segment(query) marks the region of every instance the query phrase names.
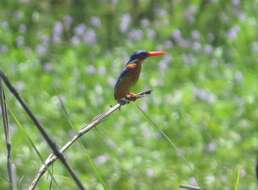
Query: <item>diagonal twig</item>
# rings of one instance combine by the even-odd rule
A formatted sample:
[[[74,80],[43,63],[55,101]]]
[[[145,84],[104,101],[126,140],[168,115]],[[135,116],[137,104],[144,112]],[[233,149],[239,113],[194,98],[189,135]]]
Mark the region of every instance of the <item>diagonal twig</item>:
[[[70,118],[69,112],[68,111],[66,107],[64,102],[60,96],[57,96],[59,101],[60,107],[64,116],[66,121],[67,121],[69,126],[72,131],[76,130],[72,121]],[[89,153],[87,153],[87,157],[89,164],[90,162],[91,167],[93,170],[96,176],[100,182],[103,186],[105,190],[110,190],[110,188],[105,182],[101,173],[95,168],[97,167],[88,154]],[[84,148],[86,152],[87,152],[87,149],[84,143],[81,142],[81,140],[80,138],[77,142]],[[53,165],[52,166],[53,168]],[[49,169],[48,170],[49,172]]]
[[[12,94],[17,100],[33,122],[51,149],[55,156],[59,158],[59,159],[62,163],[80,190],[84,190],[85,189],[73,170],[69,165],[64,156],[59,150],[58,146],[55,143],[49,136],[43,127],[37,119],[24,101],[21,97],[17,91],[13,86],[6,75],[0,69],[0,76],[7,87]]]
[[[2,84],[2,80],[0,78],[0,100],[2,113],[2,117],[4,129],[6,145],[7,153],[7,165],[9,181],[9,186],[10,190],[12,190],[16,189],[15,176],[13,168],[12,158],[11,151],[12,149],[10,137],[10,130],[8,120],[7,108],[6,104],[5,97],[4,89]]]
[[[95,119],[84,127],[80,129],[78,133],[69,141],[60,149],[60,152],[63,153],[73,144],[82,136],[84,135],[92,129],[102,122],[115,111],[120,109],[123,106],[127,104],[125,103],[131,103],[129,102],[124,102],[122,103],[118,103],[101,114]],[[47,170],[58,158],[56,155],[52,154],[50,154],[43,165],[40,168],[38,172],[32,182],[29,188],[29,190],[34,190],[41,177],[42,177]],[[142,98],[146,95],[151,93],[151,90],[147,90],[143,92],[137,94],[138,96],[138,98]]]
[[[180,184],[182,185],[178,186],[183,189],[194,190],[200,190],[201,188],[197,186],[189,185]]]

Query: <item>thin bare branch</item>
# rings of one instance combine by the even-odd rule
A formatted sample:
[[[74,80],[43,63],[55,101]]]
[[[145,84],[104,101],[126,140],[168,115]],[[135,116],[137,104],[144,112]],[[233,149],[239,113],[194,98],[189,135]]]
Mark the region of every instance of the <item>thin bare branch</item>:
[[[5,97],[4,89],[2,84],[2,80],[0,78],[0,100],[2,113],[2,117],[4,129],[6,146],[7,152],[7,165],[9,181],[9,186],[10,190],[14,190],[16,189],[15,176],[13,167],[11,151],[12,149],[10,137],[10,132],[8,119],[7,108],[6,104]]]
[[[13,86],[6,75],[0,69],[0,76],[9,90],[12,94],[17,100],[33,122],[51,149],[55,156],[59,158],[59,159],[62,163],[78,187],[79,189],[83,190],[85,189],[73,170],[69,165],[64,156],[59,150],[58,146],[55,143],[49,136],[43,127],[37,119],[24,101],[21,97],[18,92]]]
[[[181,186],[180,184],[180,188],[184,189],[193,190],[200,190],[201,188],[197,186],[190,185],[186,185],[182,184]]]
[[[73,144],[82,136],[84,135],[92,129],[102,122],[109,116],[114,112],[122,107],[122,106],[128,104],[126,103],[130,103],[130,101],[123,101],[120,103],[118,103],[103,113],[98,115],[95,119],[87,125],[80,129],[78,133],[60,149],[60,152],[63,153]],[[34,190],[36,186],[40,179],[51,165],[58,159],[54,154],[50,154],[43,165],[40,168],[38,172],[32,182],[29,188],[29,190]],[[148,90],[137,94],[139,99],[145,96],[146,95],[151,93],[151,90]]]

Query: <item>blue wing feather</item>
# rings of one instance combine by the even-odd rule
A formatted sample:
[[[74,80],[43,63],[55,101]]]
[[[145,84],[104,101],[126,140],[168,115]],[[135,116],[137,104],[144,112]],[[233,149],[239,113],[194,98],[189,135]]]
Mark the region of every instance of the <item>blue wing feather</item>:
[[[127,78],[128,76],[129,78],[129,72],[130,72],[126,67],[121,73],[119,76],[119,77],[115,85],[115,88],[117,88],[121,81]]]

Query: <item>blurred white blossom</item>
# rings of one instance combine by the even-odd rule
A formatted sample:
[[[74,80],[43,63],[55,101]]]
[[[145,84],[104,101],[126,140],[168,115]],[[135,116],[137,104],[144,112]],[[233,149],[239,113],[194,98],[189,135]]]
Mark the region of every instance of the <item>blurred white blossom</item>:
[[[18,20],[22,19],[23,15],[24,15],[23,12],[18,10],[18,11],[15,12],[14,16],[16,20]]]
[[[95,74],[96,72],[96,67],[90,64],[91,65],[86,65],[86,70],[87,74]]]
[[[162,57],[162,59],[159,63],[159,68],[161,72],[164,72],[168,67],[168,63],[169,65],[172,61],[172,56],[170,55],[166,55],[166,57],[165,55],[163,59]]]
[[[237,83],[238,81],[238,83],[243,81],[244,77],[242,73],[242,72],[239,71],[234,74],[234,76]]]
[[[22,81],[18,81],[15,85],[16,89],[20,92],[24,90],[25,88],[25,83]]]
[[[192,47],[194,51],[198,51],[201,50],[201,44],[198,42],[193,42]]]
[[[211,184],[215,182],[215,176],[211,174],[208,174],[205,178],[206,182],[209,184]]]
[[[94,16],[90,18],[90,21],[91,25],[92,25],[96,27],[100,27],[101,25],[101,21],[99,17],[95,16]]]
[[[0,53],[4,53],[8,52],[8,47],[4,45],[0,44]]]
[[[20,24],[19,27],[19,32],[24,33],[27,31],[27,28],[25,24]]]
[[[178,43],[181,39],[182,41],[181,31],[178,29],[177,29],[172,33],[172,38]]]
[[[207,150],[212,153],[214,153],[216,151],[217,147],[218,146],[214,143],[209,143],[207,146]]]
[[[106,67],[102,66],[98,67],[98,73],[101,75],[105,75],[106,73]]]
[[[213,42],[215,38],[213,33],[208,33],[208,42],[211,43]]]
[[[193,30],[191,33],[192,39],[198,41],[200,40],[200,32],[197,30]]]
[[[173,42],[169,40],[166,40],[163,45],[164,49],[169,49],[173,47]]]
[[[100,155],[96,158],[94,159],[96,160],[94,160],[97,165],[99,165],[103,164],[109,160],[109,156],[105,154],[101,155]]]
[[[193,88],[193,94],[199,99],[208,103],[210,103],[210,104],[215,102],[216,98],[216,96],[210,92],[206,90],[198,88]]]
[[[256,42],[252,42],[251,47],[252,51],[255,53],[257,53],[258,51],[258,41],[254,41]]]
[[[193,23],[195,19],[195,15],[198,9],[196,5],[192,5],[187,8],[189,9],[186,9],[185,15],[186,19],[189,23]]]
[[[236,26],[233,26],[232,29],[231,27],[227,33],[228,38],[231,40],[233,40],[237,38],[237,35],[240,30],[240,28],[237,24]]]
[[[206,44],[206,46],[205,44],[203,49],[204,53],[210,55],[212,53],[213,49],[213,48],[210,44]]]
[[[1,21],[0,25],[2,29],[7,30],[9,29],[9,22],[5,20],[3,21]]]
[[[155,30],[149,29],[147,31],[147,35],[148,39],[151,39],[155,38],[156,34]]]
[[[97,40],[96,37],[96,32],[92,29],[87,29],[84,34],[83,37],[83,41],[86,43],[91,44],[95,44]]]
[[[234,6],[238,6],[240,4],[240,0],[231,0],[231,1]]]
[[[63,26],[62,22],[58,21],[55,23],[55,24],[53,32],[53,41],[54,43],[58,43],[61,42],[62,35],[63,31]]]
[[[16,43],[17,47],[20,47],[24,45],[25,40],[23,36],[18,36],[16,39]]]
[[[184,63],[187,64],[191,64],[189,65],[194,64],[196,63],[196,61],[195,57],[191,54],[190,53],[188,54],[183,54],[182,57]]]
[[[71,43],[74,45],[76,45],[80,44],[81,40],[80,41],[80,37],[79,37],[75,35],[75,37],[74,35],[71,39]]]
[[[97,95],[102,95],[103,91],[103,89],[101,85],[97,84],[96,86],[95,84],[95,91]]]
[[[63,19],[64,25],[64,26],[67,30],[70,29],[71,25],[72,25],[73,19],[70,15],[66,15],[66,17],[65,15]]]
[[[121,32],[127,32],[130,24],[131,22],[131,18],[130,14],[127,13],[125,14],[121,17],[120,26],[121,27],[119,27]]]
[[[81,36],[85,33],[86,29],[87,28],[85,24],[80,24],[76,26],[74,30],[75,35]]]
[[[42,56],[46,54],[47,50],[47,49],[46,45],[42,44],[40,44],[36,46],[36,51],[38,55]]]
[[[155,176],[155,170],[151,168],[147,168],[146,173],[146,174],[148,177],[152,177]]]
[[[150,23],[148,19],[142,19],[141,22],[142,27],[146,28],[147,27],[151,24]]]
[[[134,29],[130,31],[128,35],[129,35],[129,39],[134,40],[136,41],[141,39],[143,36],[143,31],[139,29]]]

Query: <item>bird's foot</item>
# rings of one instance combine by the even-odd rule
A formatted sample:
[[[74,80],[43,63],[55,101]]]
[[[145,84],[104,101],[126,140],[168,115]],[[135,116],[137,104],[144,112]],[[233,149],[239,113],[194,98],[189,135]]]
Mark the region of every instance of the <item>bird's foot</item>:
[[[125,99],[126,99],[130,101],[136,101],[139,97],[140,96],[134,93],[130,93],[130,92],[126,95]]]
[[[142,96],[139,95],[134,93],[128,93],[126,96],[118,101],[121,105],[127,104],[131,102],[131,101],[135,101]]]
[[[130,103],[130,100],[126,99],[127,98],[123,98],[118,101],[118,102],[120,105],[124,105]]]

